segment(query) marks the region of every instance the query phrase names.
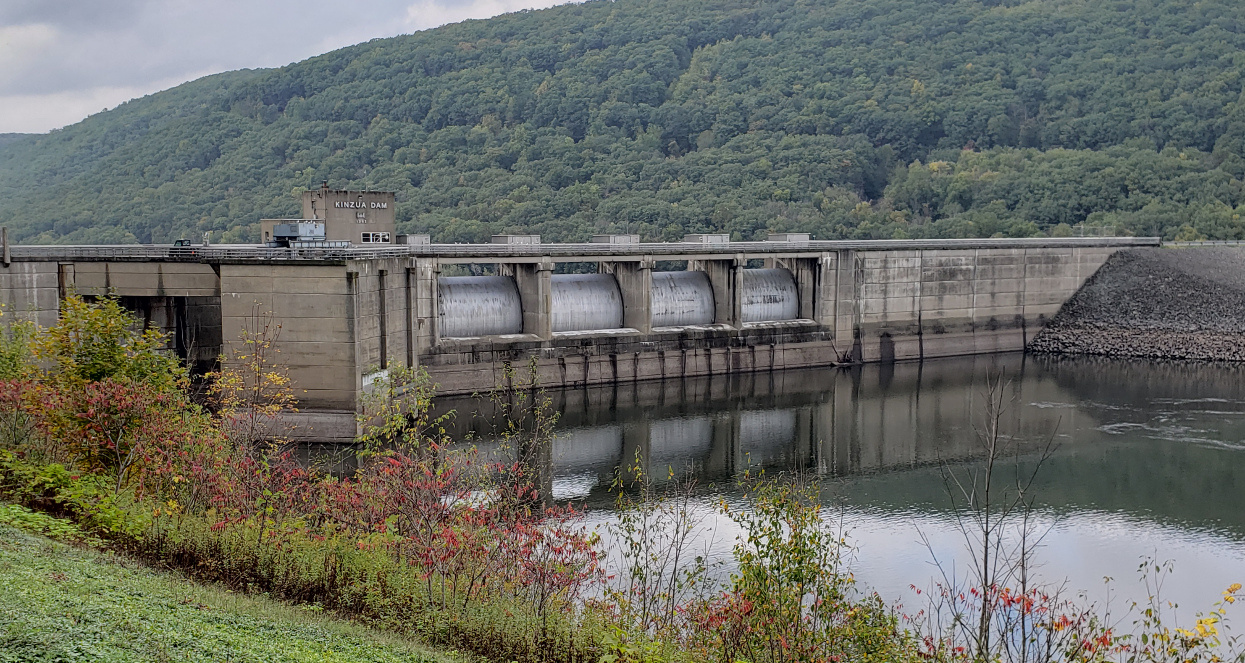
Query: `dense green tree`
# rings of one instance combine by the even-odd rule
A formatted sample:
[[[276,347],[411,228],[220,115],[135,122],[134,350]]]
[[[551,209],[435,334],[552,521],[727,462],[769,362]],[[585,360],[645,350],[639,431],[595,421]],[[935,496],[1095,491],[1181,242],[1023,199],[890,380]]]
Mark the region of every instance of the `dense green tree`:
[[[769,230],[812,232],[818,238],[1017,236],[1093,230],[1164,235],[1242,236],[1240,212],[1245,202],[1245,16],[1233,0],[972,1],[968,0],[594,0],[359,44],[278,69],[229,72],[135,100],[56,132],[32,136],[0,135],[0,220],[22,242],[148,242],[211,233],[216,240],[254,240],[259,218],[295,215],[298,191],[327,179],[335,186],[395,190],[400,230],[431,233],[439,241],[480,241],[497,232],[536,232],[551,240],[582,240],[598,232],[629,232],[660,241],[711,229],[753,240]]]

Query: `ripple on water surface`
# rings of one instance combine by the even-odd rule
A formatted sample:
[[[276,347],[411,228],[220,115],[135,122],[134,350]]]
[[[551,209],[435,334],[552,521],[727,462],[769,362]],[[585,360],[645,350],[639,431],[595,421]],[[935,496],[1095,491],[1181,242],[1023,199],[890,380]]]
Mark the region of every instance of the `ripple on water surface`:
[[[1136,568],[1144,557],[1175,561],[1169,596],[1190,609],[1207,607],[1226,586],[1245,577],[1245,366],[1002,355],[841,369],[823,369],[631,384],[550,392],[562,420],[548,462],[553,498],[583,501],[595,526],[611,521],[609,484],[617,467],[641,458],[657,482],[688,467],[696,473],[704,493],[695,504],[706,528],[697,543],[719,559],[728,559],[735,534],[734,525],[715,511],[710,493],[720,490],[730,503],[743,504],[732,478],[745,471],[806,468],[821,473],[830,514],[848,527],[857,577],[889,598],[899,599],[911,584],[923,586],[938,575],[921,535],[947,564],[964,563],[963,539],[948,511],[943,465],[964,473],[977,467],[986,375],[1002,371],[1007,379],[1003,427],[1007,437],[1019,443],[1021,466],[1031,469],[1039,450],[1052,438],[1058,447],[1041,469],[1034,490],[1045,535],[1036,556],[1043,577],[1067,580],[1067,587],[1101,599],[1103,577],[1113,577],[1120,601],[1137,597]],[[476,409],[470,404],[449,402],[461,412]]]

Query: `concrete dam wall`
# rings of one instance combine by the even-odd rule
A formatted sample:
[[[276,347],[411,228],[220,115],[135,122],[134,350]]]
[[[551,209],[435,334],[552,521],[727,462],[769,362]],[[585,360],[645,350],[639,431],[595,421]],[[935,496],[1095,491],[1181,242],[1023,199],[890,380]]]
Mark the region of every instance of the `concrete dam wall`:
[[[473,304],[455,294],[464,277],[437,277],[437,270],[456,264],[486,262],[481,256],[443,257],[418,276],[418,281],[438,284],[427,291],[421,319],[434,318],[417,360],[437,380],[441,393],[456,394],[529,381],[528,366],[534,366],[539,384],[569,386],[867,362],[1022,350],[1065,302],[1120,247],[1158,244],[1157,240],[1118,239],[911,241],[847,243],[741,243],[720,249],[691,245],[649,245],[636,249],[615,247],[609,259],[579,254],[569,245],[560,254],[547,247],[494,263],[497,276],[465,277],[505,292],[505,311],[491,317],[510,321],[500,334],[490,324],[468,325],[501,299],[482,292]],[[596,262],[596,274],[560,274],[555,271],[561,262]],[[678,258],[687,260],[684,271],[658,270],[658,262]]]
[[[0,267],[0,299],[12,310],[52,325],[65,295],[116,295],[148,324],[170,333],[170,349],[205,369],[242,346],[242,332],[266,314],[282,327],[277,345],[300,399],[300,435],[314,440],[352,439],[361,395],[393,365],[426,369],[442,394],[467,394],[496,387],[529,386],[531,368],[541,386],[578,386],[1022,350],[1097,269],[1120,249],[1159,245],[1147,238],[905,240],[852,242],[772,241],[731,243],[446,245],[330,249],[216,246],[178,252],[169,247],[12,247],[12,262]]]
[[[1166,359],[1245,361],[1245,248],[1221,246],[1185,248],[1144,248],[1123,250],[1112,255],[1103,267],[1077,291],[1030,344],[1031,351],[1056,354],[1079,354]]]

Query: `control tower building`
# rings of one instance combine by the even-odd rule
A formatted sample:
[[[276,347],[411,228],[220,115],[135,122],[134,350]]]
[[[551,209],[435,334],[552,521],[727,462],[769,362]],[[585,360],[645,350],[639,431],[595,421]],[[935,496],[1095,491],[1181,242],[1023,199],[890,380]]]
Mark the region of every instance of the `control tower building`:
[[[261,221],[262,243],[289,246],[292,241],[303,244],[324,242],[329,246],[384,246],[393,245],[396,231],[395,220],[395,196],[394,192],[331,190],[325,181],[320,188],[302,192],[302,216],[298,219],[266,219]]]

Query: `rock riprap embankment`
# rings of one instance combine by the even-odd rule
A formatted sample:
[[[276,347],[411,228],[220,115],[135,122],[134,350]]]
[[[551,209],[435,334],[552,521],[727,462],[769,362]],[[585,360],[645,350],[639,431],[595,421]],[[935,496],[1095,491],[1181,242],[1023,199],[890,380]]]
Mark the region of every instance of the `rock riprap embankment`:
[[[1029,345],[1030,352],[1103,355],[1155,358],[1245,361],[1245,248],[1221,247],[1153,248],[1123,250],[1113,255],[1094,276],[1089,279]]]

